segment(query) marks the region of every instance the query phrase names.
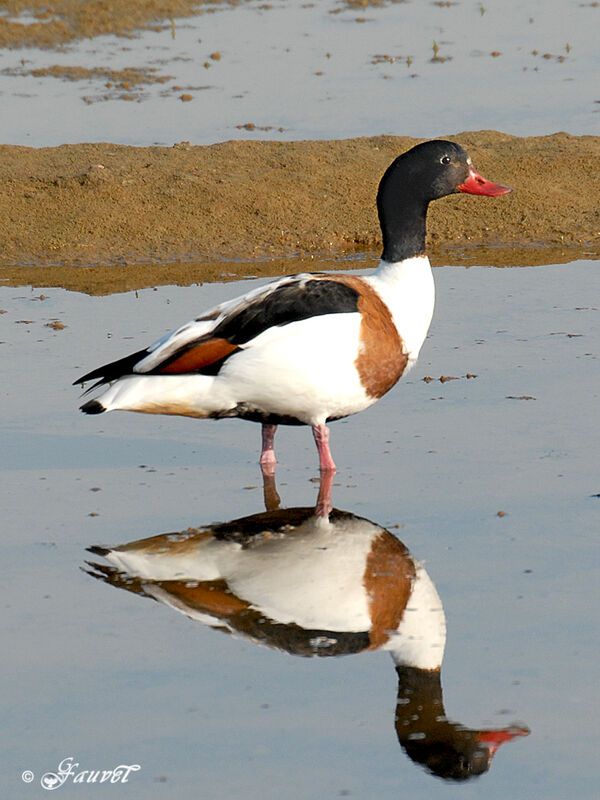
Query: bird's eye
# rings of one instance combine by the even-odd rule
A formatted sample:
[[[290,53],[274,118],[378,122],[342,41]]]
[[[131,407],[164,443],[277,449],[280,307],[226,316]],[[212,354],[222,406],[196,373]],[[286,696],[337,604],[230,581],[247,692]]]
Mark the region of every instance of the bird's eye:
[[[445,165],[449,164],[451,162],[451,158],[449,156],[445,155],[440,159],[440,163],[444,164]]]

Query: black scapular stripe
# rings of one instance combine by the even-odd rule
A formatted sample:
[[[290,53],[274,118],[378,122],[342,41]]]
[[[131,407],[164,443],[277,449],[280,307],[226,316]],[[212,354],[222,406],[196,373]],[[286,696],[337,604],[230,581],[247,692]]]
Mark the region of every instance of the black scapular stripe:
[[[279,535],[286,534],[315,517],[315,511],[314,507],[295,507],[262,512],[225,522],[215,522],[200,529],[212,533],[216,539],[235,542],[241,545],[245,549],[261,542],[266,532]],[[330,522],[334,523],[355,520],[363,521],[363,518],[348,512],[333,508],[329,516]]]
[[[234,344],[239,345],[246,343],[271,327],[284,325],[322,315],[328,314],[357,312],[359,292],[342,282],[324,279],[309,279],[304,282],[296,282],[282,285],[270,294],[257,300],[224,320],[211,332],[210,337],[223,338]]]
[[[160,374],[164,367],[204,341],[216,338],[222,338],[235,345],[243,345],[271,327],[283,325],[320,315],[357,312],[359,292],[342,282],[316,278],[284,284],[266,296],[260,297],[236,313],[228,316],[207,335],[186,344],[170,355],[167,359],[145,374]],[[109,382],[133,373],[135,365],[149,354],[149,349],[144,349],[91,371],[75,381],[74,385],[97,379],[99,384]],[[216,375],[225,361],[231,356],[233,351],[222,358],[195,371],[197,374]]]

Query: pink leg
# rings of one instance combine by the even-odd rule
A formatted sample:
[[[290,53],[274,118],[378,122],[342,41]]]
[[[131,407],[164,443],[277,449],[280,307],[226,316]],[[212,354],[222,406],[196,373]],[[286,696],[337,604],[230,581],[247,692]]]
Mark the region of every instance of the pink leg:
[[[262,447],[260,459],[260,463],[263,473],[269,475],[273,475],[275,471],[276,460],[274,450],[274,438],[277,426],[270,424],[262,424]]]
[[[322,472],[321,479],[315,512],[316,516],[321,517],[329,517],[332,510],[331,492],[335,473],[335,469],[331,469]]]
[[[313,427],[313,434],[317,447],[319,455],[320,467],[321,472],[336,470],[336,466],[332,458],[329,445],[329,430],[325,424],[321,424]]]

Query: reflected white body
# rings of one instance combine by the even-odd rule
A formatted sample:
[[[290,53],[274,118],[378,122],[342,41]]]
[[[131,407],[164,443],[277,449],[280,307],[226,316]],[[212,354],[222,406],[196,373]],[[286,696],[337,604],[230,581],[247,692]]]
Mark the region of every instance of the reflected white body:
[[[308,630],[316,629],[331,632],[369,632],[373,626],[371,600],[367,587],[367,564],[376,540],[392,534],[369,521],[351,516],[331,520],[314,516],[285,533],[257,536],[248,544],[213,537],[208,531],[185,538],[178,535],[143,541],[108,551],[105,557],[121,571],[151,583],[144,583],[144,592],[183,613],[206,624],[229,627],[227,618],[187,605],[184,598],[164,585],[164,581],[182,581],[189,589],[202,582],[225,581],[228,591],[272,621],[282,625],[292,624]],[[426,669],[435,669],[441,666],[444,651],[446,630],[444,613],[439,595],[424,568],[406,554],[407,563],[414,565],[415,575],[406,607],[399,609],[401,616],[397,631],[386,631],[384,649],[390,651],[396,663]]]

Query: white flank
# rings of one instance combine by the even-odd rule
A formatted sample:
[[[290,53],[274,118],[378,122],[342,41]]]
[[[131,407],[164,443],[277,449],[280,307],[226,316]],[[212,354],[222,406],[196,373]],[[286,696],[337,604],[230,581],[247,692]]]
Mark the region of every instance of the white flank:
[[[235,397],[249,406],[277,414],[293,416],[310,425],[322,424],[329,417],[349,415],[365,408],[373,402],[365,393],[355,367],[359,346],[360,315],[356,313],[322,315],[269,329],[245,346],[243,354],[234,356],[226,362],[217,379],[224,381]]]
[[[365,520],[353,518],[330,522],[326,518],[312,517],[286,534],[267,534],[244,547],[235,542],[208,537],[190,541],[190,547],[183,553],[179,541],[171,550],[168,540],[160,551],[146,552],[141,541],[139,549],[115,549],[106,555],[107,560],[128,574],[149,581],[179,580],[192,582],[224,579],[233,593],[272,620],[284,624],[294,623],[304,628],[349,632],[368,631],[371,626],[368,597],[364,582],[365,563],[371,550],[374,538],[381,534],[381,528]],[[149,585],[144,590],[183,613],[190,614],[190,609],[180,600],[168,600],[161,589]]]
[[[233,412],[239,403],[249,410],[295,417],[306,424],[315,425],[324,423],[327,418],[353,414],[371,405],[374,400],[367,396],[360,382],[355,366],[358,351],[360,316],[357,312],[319,316],[269,329],[245,345],[227,360],[216,377],[191,374],[175,375],[128,376],[117,381],[97,398],[107,410],[125,410],[203,416]]]
[[[269,618],[280,623],[294,623],[303,628],[350,632],[369,631],[371,624],[367,594],[363,579],[366,559],[371,549],[373,538],[381,532],[381,528],[361,520],[346,520],[333,524],[324,519],[315,517],[282,539],[266,540],[260,547],[246,551],[244,558],[239,560],[227,574],[228,585],[237,596],[248,600]]]

